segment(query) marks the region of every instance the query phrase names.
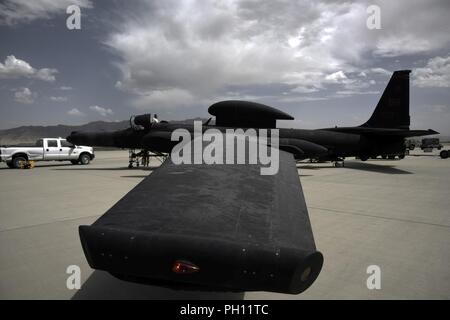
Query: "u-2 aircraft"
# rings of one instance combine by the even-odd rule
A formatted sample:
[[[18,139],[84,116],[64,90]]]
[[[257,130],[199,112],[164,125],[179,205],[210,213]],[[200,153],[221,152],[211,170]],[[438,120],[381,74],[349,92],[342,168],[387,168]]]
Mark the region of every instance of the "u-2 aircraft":
[[[321,272],[324,257],[316,248],[306,205],[296,166],[295,159],[310,159],[335,160],[357,155],[361,160],[376,156],[403,156],[405,152],[404,138],[409,137],[436,134],[434,130],[410,130],[409,99],[409,69],[394,72],[370,119],[362,125],[353,127],[337,127],[313,130],[279,129],[279,171],[273,175],[260,175],[260,164],[174,164],[169,158],[90,226],[79,226],[79,232],[82,246],[89,265],[95,269],[104,270],[123,280],[186,289],[226,291],[268,291],[297,294],[309,288]],[[171,132],[181,127],[193,133],[194,126],[190,124],[152,120],[151,115],[141,115],[130,118],[130,128],[114,132],[72,132],[66,139],[74,144],[144,149],[168,154],[177,142],[171,141]],[[215,118],[215,124],[205,123],[203,129],[216,128],[223,132],[226,128],[276,128],[276,120],[294,119],[290,115],[266,105],[245,101],[223,101],[211,105],[208,110]]]

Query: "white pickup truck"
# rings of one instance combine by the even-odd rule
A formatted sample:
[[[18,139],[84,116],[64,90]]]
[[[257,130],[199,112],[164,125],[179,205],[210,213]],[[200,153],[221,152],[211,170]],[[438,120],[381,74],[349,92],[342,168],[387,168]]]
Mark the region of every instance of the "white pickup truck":
[[[45,138],[41,139],[38,139],[35,144],[22,144],[11,146],[0,147],[0,162],[3,161],[11,168],[20,168],[29,161],[70,161],[74,164],[88,164],[94,159],[95,155],[92,147],[84,146],[76,146],[61,138]]]

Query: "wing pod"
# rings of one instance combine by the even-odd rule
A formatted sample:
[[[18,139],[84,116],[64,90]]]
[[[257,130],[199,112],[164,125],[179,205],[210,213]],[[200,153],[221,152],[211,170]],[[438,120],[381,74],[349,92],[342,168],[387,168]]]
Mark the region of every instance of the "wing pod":
[[[215,103],[208,108],[208,112],[216,117],[216,125],[226,127],[257,128],[276,128],[276,119],[285,120],[292,120],[294,118],[288,114],[269,106],[262,104],[248,101],[231,100],[227,101],[222,101]]]

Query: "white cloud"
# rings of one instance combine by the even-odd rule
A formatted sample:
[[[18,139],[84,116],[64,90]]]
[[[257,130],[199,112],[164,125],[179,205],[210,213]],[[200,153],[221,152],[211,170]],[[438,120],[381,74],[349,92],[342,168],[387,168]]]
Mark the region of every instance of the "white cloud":
[[[428,52],[432,46],[429,40],[425,39],[419,39],[412,35],[408,34],[403,36],[393,35],[387,36],[380,39],[374,52],[377,55],[385,57],[394,57],[404,55],[408,55]]]
[[[381,10],[381,18],[382,30],[373,30],[366,41],[372,41],[375,45],[374,54],[385,57],[392,57],[427,53],[447,47],[450,43],[450,39],[448,36],[448,13],[450,9],[450,2],[446,0],[430,0],[426,1],[418,0],[388,1],[376,0],[372,3],[379,5]]]
[[[157,110],[161,108],[170,108],[174,106],[182,107],[197,102],[189,91],[175,88],[176,89],[160,90],[156,90],[144,95],[139,96],[134,100],[133,105],[138,108],[143,110],[147,109]]]
[[[377,68],[371,68],[369,71],[373,73],[389,76],[393,75],[392,74],[392,72],[387,70],[383,68],[379,68],[379,67]]]
[[[67,97],[57,96],[51,96],[50,99],[51,101],[58,102],[66,102],[68,100]]]
[[[17,59],[14,55],[10,55],[6,57],[4,64],[0,62],[0,78],[7,79],[12,79],[21,78],[21,77],[38,79],[51,82],[55,80],[55,75],[58,71],[55,69],[50,68],[36,69],[32,67],[29,63],[23,60]]]
[[[62,86],[58,89],[65,91],[72,90],[73,88],[69,86]]]
[[[420,87],[450,87],[450,55],[446,57],[437,57],[430,59],[424,67],[414,69],[412,72],[413,80],[413,85]]]
[[[298,86],[291,90],[292,92],[303,93],[311,93],[319,91],[319,89],[313,86]]]
[[[345,96],[358,95],[375,94],[379,94],[379,91],[374,91],[376,90],[371,91],[367,91],[349,90],[345,90],[341,91],[338,91],[336,92],[337,96]]]
[[[96,105],[94,106],[90,106],[89,109],[95,112],[96,112],[102,116],[106,117],[106,116],[114,114],[112,113],[114,112],[110,109],[108,108],[104,108]]]
[[[450,106],[448,105],[434,105],[430,106],[430,108],[432,111],[432,112],[444,114],[449,114],[450,112]]]
[[[25,87],[20,90],[15,92],[15,100],[20,103],[26,104],[30,104],[34,103],[34,98],[37,96],[36,93],[31,92],[31,90],[30,89]]]
[[[68,115],[73,116],[84,116],[85,114],[77,109],[78,108],[74,108],[72,109],[67,112]]]
[[[291,96],[287,97],[282,97],[278,100],[281,102],[294,103],[306,102],[317,101],[326,100],[329,98],[325,97],[310,97],[294,96]]]
[[[56,69],[43,68],[36,71],[36,73],[35,77],[38,79],[46,81],[54,81],[55,79],[55,78],[54,74],[58,72],[57,71]]]
[[[337,71],[337,72],[330,74],[325,77],[326,80],[332,83],[339,83],[344,81],[348,79],[344,72],[342,71]]]
[[[24,22],[27,23],[39,19],[48,19],[55,15],[66,16],[66,8],[70,5],[77,5],[81,8],[92,8],[92,2],[89,0],[4,0],[0,5],[0,25],[13,25]]]

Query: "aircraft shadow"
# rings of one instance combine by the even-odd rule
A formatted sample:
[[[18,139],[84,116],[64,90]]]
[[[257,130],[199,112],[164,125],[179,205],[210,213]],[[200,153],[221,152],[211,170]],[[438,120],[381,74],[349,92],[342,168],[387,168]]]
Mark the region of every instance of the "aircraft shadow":
[[[300,169],[317,170],[327,168],[333,167],[335,166],[331,163],[330,162],[330,166],[325,166],[327,167],[321,166],[317,166],[310,164],[312,165],[307,164],[297,163],[296,167],[298,168],[296,169]]]
[[[74,166],[73,164],[69,163],[66,163],[62,164],[41,164],[35,165],[33,169],[36,169],[50,167],[63,167]],[[0,170],[6,170],[4,169],[15,170],[19,170],[17,169],[12,169],[6,166],[4,167],[0,167]]]
[[[388,174],[412,174],[412,172],[396,168],[395,166],[389,165],[384,165],[374,164],[359,162],[345,162],[345,168],[348,168],[358,170],[373,172]]]
[[[72,168],[54,169],[55,170],[68,170],[79,171],[77,170],[86,171],[124,171],[135,170],[150,171],[154,170],[159,167],[159,165],[157,166],[153,166],[134,168],[136,167],[131,168],[125,167],[119,167],[103,168],[105,167],[99,168],[92,167],[86,168],[82,168],[78,167],[76,168]]]
[[[439,157],[439,154],[410,154],[407,156],[412,157]]]
[[[71,300],[116,300],[121,299],[130,300],[128,299],[139,300],[155,299],[164,300],[243,300],[244,296],[244,292],[237,293],[229,292],[213,292],[173,290],[168,288],[131,283],[117,279],[107,272],[95,270],[78,291],[72,296]]]
[[[127,175],[123,176],[120,177],[124,178],[145,178],[148,176],[146,175]]]
[[[344,167],[344,168],[358,170],[388,174],[411,174],[413,173],[405,170],[399,169],[392,165],[373,164],[365,162],[356,162],[346,161]],[[331,162],[329,166],[323,166],[311,164],[307,164],[297,163],[297,169],[315,170],[335,168],[340,169],[343,167],[335,167]]]

